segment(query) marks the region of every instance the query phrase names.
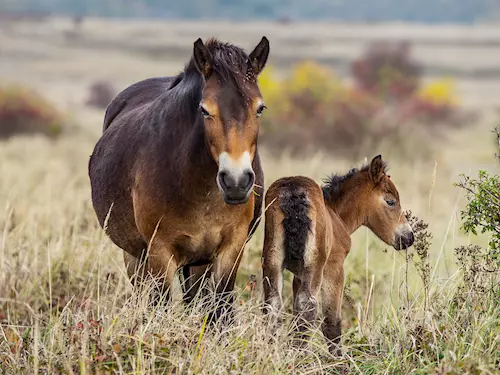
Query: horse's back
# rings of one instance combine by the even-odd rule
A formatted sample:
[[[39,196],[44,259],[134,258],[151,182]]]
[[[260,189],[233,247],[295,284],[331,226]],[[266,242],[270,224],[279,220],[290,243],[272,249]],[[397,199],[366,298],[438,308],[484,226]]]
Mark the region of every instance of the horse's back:
[[[106,110],[103,126],[103,132],[109,127],[119,114],[132,110],[138,107],[152,102],[168,89],[172,87],[176,77],[158,77],[156,78],[150,78],[133,84],[126,88],[117,95],[109,105]]]

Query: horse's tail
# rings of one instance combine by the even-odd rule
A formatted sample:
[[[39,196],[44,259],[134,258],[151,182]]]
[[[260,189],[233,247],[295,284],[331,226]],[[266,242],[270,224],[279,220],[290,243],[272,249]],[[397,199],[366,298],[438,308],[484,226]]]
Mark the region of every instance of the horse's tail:
[[[283,225],[284,235],[284,248],[286,258],[301,261],[304,259],[305,249],[309,233],[313,222],[309,216],[310,213],[311,203],[304,188],[300,187],[292,189],[288,188],[283,190],[280,195],[280,208],[284,215]]]

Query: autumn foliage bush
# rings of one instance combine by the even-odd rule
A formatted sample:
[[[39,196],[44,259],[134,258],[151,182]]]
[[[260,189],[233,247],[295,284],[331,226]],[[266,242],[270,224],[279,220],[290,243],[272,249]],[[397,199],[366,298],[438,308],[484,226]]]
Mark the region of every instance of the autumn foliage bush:
[[[362,90],[370,93],[374,95],[392,100],[401,101],[413,96],[417,89],[420,83],[421,73],[421,66],[411,58],[411,48],[410,44],[406,42],[394,44],[388,43],[378,42],[370,45],[365,53],[351,64],[351,71],[357,87]]]
[[[414,133],[435,129],[437,125],[463,125],[465,117],[460,109],[453,80],[442,79],[423,85],[421,75],[422,67],[411,57],[411,47],[408,43],[394,44],[375,43],[369,47],[365,53],[351,64],[352,84],[347,85],[330,69],[314,62],[308,61],[296,65],[285,79],[278,79],[272,68],[267,68],[259,78],[260,87],[269,109],[264,118],[262,140],[277,149],[284,147],[301,152],[320,149],[355,156],[371,147],[375,147],[384,141],[396,141],[408,136],[408,132]]]
[[[62,119],[61,115],[56,108],[39,94],[34,91],[21,87],[14,86],[6,87],[0,86],[0,139],[7,138],[17,134],[43,134],[52,137],[58,136],[62,129]]]

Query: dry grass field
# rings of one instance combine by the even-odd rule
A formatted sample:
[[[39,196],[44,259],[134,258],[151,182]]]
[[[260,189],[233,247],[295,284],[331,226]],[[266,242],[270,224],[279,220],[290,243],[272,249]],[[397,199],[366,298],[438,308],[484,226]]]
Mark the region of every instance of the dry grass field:
[[[251,23],[247,24],[86,20],[78,32],[69,19],[55,19],[48,22],[0,23],[0,83],[19,83],[36,89],[55,103],[69,118],[67,128],[56,141],[40,137],[18,137],[0,142],[0,374],[106,374],[330,374],[498,374],[500,365],[500,308],[497,298],[481,305],[457,304],[454,298],[461,275],[454,257],[454,248],[472,243],[487,245],[488,237],[464,235],[459,214],[465,203],[462,191],[453,186],[461,173],[476,175],[480,168],[498,175],[499,166],[493,155],[499,150],[491,131],[500,120],[500,26],[460,26],[291,24]],[[284,72],[295,62],[310,57],[345,73],[348,61],[358,55],[366,42],[375,39],[407,39],[414,42],[416,57],[425,64],[427,76],[453,75],[457,79],[459,94],[464,106],[479,112],[478,120],[443,137],[429,138],[430,150],[427,156],[401,159],[390,144],[380,146],[380,152],[389,163],[391,176],[400,192],[403,206],[428,223],[433,236],[429,254],[430,270],[429,303],[424,306],[423,287],[417,268],[406,252],[398,252],[385,246],[364,227],[354,235],[353,247],[346,263],[346,297],[344,303],[344,358],[330,357],[319,332],[312,332],[307,348],[298,349],[290,344],[289,317],[277,335],[272,335],[260,312],[260,253],[263,241],[262,225],[248,245],[238,276],[235,326],[205,327],[205,312],[200,302],[186,309],[177,298],[166,308],[151,308],[145,295],[133,291],[124,272],[122,254],[101,231],[91,205],[87,161],[101,130],[104,111],[85,106],[89,84],[105,77],[119,89],[145,77],[176,74],[189,57],[193,40],[214,35],[250,48],[265,34],[272,41],[271,63]],[[320,153],[298,158],[284,149],[281,158],[264,149],[262,155],[267,184],[284,175],[306,174],[320,181],[324,176],[364,163]],[[244,289],[250,275],[258,275],[257,291]],[[408,147],[414,147],[411,133],[407,135]]]

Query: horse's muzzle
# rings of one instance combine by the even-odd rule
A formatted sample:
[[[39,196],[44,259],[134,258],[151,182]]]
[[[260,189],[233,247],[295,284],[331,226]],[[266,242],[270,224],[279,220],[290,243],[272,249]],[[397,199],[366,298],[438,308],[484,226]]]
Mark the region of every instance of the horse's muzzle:
[[[224,201],[229,204],[233,204],[233,205],[246,203],[250,196],[255,180],[255,175],[253,171],[249,169],[247,169],[238,174],[232,173],[223,170],[218,173],[217,180],[218,185],[222,193]]]

